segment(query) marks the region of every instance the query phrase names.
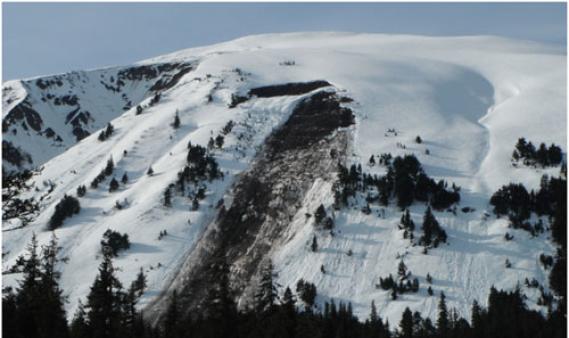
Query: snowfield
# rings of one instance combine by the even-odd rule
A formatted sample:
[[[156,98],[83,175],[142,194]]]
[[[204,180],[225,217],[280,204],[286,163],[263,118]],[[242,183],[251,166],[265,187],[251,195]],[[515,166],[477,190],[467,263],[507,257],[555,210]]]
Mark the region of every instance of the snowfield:
[[[69,74],[60,76],[64,84],[57,91],[76,93],[94,118],[91,135],[77,142],[64,123],[66,112],[39,100],[45,93],[30,80],[13,81],[3,84],[3,118],[28,95],[34,109],[64,139],[59,146],[32,130],[4,131],[4,139],[27,149],[41,169],[33,176],[23,197],[43,198],[38,216],[22,229],[17,218],[3,222],[3,272],[13,266],[35,232],[41,245],[47,243],[52,235],[45,227],[58,201],[66,194],[74,195],[79,184],[87,186],[79,214],[65,220],[64,225],[55,231],[68,263],[60,265],[62,286],[68,298],[68,317],[72,317],[79,299],[84,301],[100,262],[100,241],[107,228],[128,234],[132,245],[115,260],[121,281],[127,287],[142,267],[150,284],[141,301],[141,308],[156,298],[172,281],[186,256],[192,251],[208,224],[216,218],[218,199],[231,202],[231,185],[248,166],[270,132],[285,122],[297,102],[308,95],[255,98],[229,109],[232,94],[245,94],[250,88],[279,83],[325,80],[354,101],[347,104],[356,114],[356,124],[350,128],[352,138],[348,164],[361,163],[366,172],[384,174],[385,166],[367,166],[369,156],[388,152],[395,155],[415,154],[429,176],[461,186],[461,199],[456,216],[448,212],[435,212],[436,217],[449,236],[448,243],[423,254],[421,245],[413,247],[397,227],[402,213],[392,201],[386,209],[373,204],[371,214],[366,215],[357,207],[333,211],[332,181],[316,180],[303,202],[288,231],[271,252],[280,293],[302,278],[317,285],[318,301],[352,302],[356,316],[366,319],[373,299],[381,316],[396,324],[406,306],[435,318],[439,291],[446,294],[448,307],[455,307],[460,315],[469,318],[473,299],[485,304],[490,287],[511,289],[519,282],[531,308],[546,310],[536,304],[540,292],[522,285],[525,278],[534,278],[547,287],[549,273],[539,262],[539,255],[555,253],[548,231],[533,239],[526,231],[509,229],[505,218],[496,219],[488,203],[491,194],[504,184],[521,182],[529,189],[538,188],[542,174],[559,175],[559,168],[541,169],[512,166],[510,157],[519,136],[536,143],[557,144],[566,152],[566,50],[532,42],[486,36],[441,38],[399,35],[336,33],[295,33],[252,36],[207,47],[190,49],[143,61],[136,65],[190,63],[195,66],[173,86],[161,92],[160,102],[150,106],[152,82],[128,83],[122,90],[133,104],[125,110],[122,95],[100,89],[99,78],[120,71],[120,67],[78,73],[75,88]],[[191,211],[191,199],[175,195],[171,209],[163,206],[163,193],[186,163],[188,142],[206,146],[210,137],[216,136],[230,119],[237,123],[221,150],[213,151],[225,178],[207,183],[207,193],[198,211]],[[419,293],[406,293],[393,302],[388,292],[375,287],[380,277],[395,276],[401,258],[420,283]],[[119,180],[126,171],[130,181],[111,194],[108,190],[110,176],[94,190],[88,186],[112,156],[115,166],[113,176]],[[321,203],[335,216],[336,236],[315,228],[310,216]],[[414,203],[410,210],[419,235],[426,204]],[[111,122],[116,132],[105,142],[98,141],[98,129]],[[3,274],[3,285],[15,285],[18,274]],[[427,296],[427,273],[433,277],[434,296]],[[170,127],[177,110],[182,123],[180,129]],[[309,250],[313,236],[318,238],[319,252]],[[114,210],[115,201],[127,201],[125,209]],[[515,235],[513,241],[504,241],[505,232]],[[140,115],[135,114],[138,104],[146,107]],[[463,213],[461,207],[473,207],[475,212]],[[159,240],[158,235],[164,229],[169,234]],[[418,134],[424,141],[420,144],[413,142]],[[145,175],[151,165],[155,174]],[[513,266],[505,269],[506,258]],[[394,127],[398,135],[386,132]]]

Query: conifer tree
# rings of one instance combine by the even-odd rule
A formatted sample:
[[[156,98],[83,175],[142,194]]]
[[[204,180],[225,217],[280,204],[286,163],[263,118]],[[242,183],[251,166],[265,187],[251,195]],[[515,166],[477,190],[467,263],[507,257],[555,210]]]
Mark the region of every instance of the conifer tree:
[[[34,232],[27,248],[27,256],[22,270],[23,277],[16,292],[16,306],[18,313],[18,330],[23,337],[31,337],[29,338],[41,337],[40,331],[41,327],[37,317],[37,310],[42,305],[38,303],[42,294],[41,286],[39,282],[41,278],[40,261],[40,257],[38,253],[38,244],[36,236]]]
[[[483,311],[482,309],[476,300],[474,300],[472,306],[471,314],[472,312],[471,320],[472,328],[475,330],[481,330],[482,328],[483,316]]]
[[[314,214],[315,219],[315,223],[318,225],[320,225],[327,215],[324,207],[323,204],[320,204],[320,205],[317,209]]]
[[[398,273],[401,279],[405,279],[407,275],[407,268],[403,261],[404,260],[400,260],[400,262],[398,266]]]
[[[128,176],[126,172],[124,172],[123,177],[122,175],[121,181],[123,184],[127,184],[128,180]]]
[[[447,237],[446,233],[440,226],[438,222],[432,213],[430,207],[428,207],[425,212],[423,220],[423,234],[419,242],[426,247],[430,246],[431,244],[436,248],[440,242],[446,242]]]
[[[114,163],[112,157],[112,155],[108,160],[106,166],[104,170],[104,174],[107,176],[109,176],[113,173],[114,167]]]
[[[399,327],[400,327],[400,332],[399,337],[402,338],[413,338],[413,316],[411,310],[407,307],[403,312]]]
[[[78,307],[71,322],[70,329],[70,336],[73,338],[87,338],[91,337],[90,327],[89,326],[86,319],[87,315],[83,303],[79,299]]]
[[[152,176],[154,173],[154,171],[152,167],[150,166],[147,171],[147,175],[150,176]]]
[[[109,192],[113,192],[119,189],[119,183],[114,176],[110,182],[109,187]]]
[[[272,311],[275,301],[278,297],[276,287],[273,280],[273,266],[271,261],[269,259],[263,266],[261,273],[261,277],[255,297],[256,308],[258,313],[262,313],[266,311]]]
[[[448,336],[449,326],[449,319],[448,312],[445,299],[446,299],[444,292],[441,291],[439,304],[438,306],[439,312],[437,320],[437,331],[440,337],[444,338]]]
[[[78,197],[83,197],[86,193],[86,189],[85,185],[81,185],[77,187],[76,193]]]
[[[172,295],[170,298],[170,302],[166,311],[165,318],[163,325],[163,329],[164,337],[173,338],[177,338],[181,336],[180,327],[180,322],[181,318],[178,302],[177,290],[174,290]]]
[[[216,136],[215,140],[215,144],[217,148],[221,149],[223,147],[224,141],[224,137],[221,135],[217,135],[219,136]]]
[[[42,272],[41,277],[40,287],[42,294],[41,302],[42,308],[38,316],[41,322],[41,332],[43,337],[65,337],[68,335],[66,314],[64,306],[63,290],[60,289],[58,281],[60,274],[56,269],[56,264],[60,261],[58,257],[60,249],[54,232],[48,245],[42,247],[41,268]]]
[[[137,297],[143,296],[142,295],[146,288],[147,284],[147,280],[142,267],[141,267],[139,272],[137,275],[136,279],[132,282],[132,286],[131,286],[136,292]]]
[[[316,236],[313,236],[311,247],[312,252],[316,252],[318,249],[318,245]]]
[[[178,114],[178,110],[176,110],[174,121],[172,124],[172,126],[174,129],[178,129],[179,128],[181,124],[180,119]]]
[[[123,304],[124,294],[122,285],[115,275],[116,270],[113,265],[112,258],[112,254],[110,250],[103,250],[103,260],[99,267],[99,272],[93,284],[87,297],[88,320],[93,336],[93,337],[110,338],[121,337],[123,332],[122,326],[123,320]]]
[[[163,205],[166,207],[170,207],[172,206],[171,197],[171,191],[170,187],[167,187],[164,192],[164,198]]]

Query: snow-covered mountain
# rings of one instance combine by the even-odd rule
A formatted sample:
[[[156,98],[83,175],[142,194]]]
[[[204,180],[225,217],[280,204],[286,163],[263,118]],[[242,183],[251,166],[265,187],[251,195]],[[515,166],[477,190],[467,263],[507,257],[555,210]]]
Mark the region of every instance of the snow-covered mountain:
[[[17,199],[32,199],[37,208],[23,221],[17,217],[3,221],[3,272],[12,268],[35,232],[41,245],[52,237],[47,225],[63,195],[75,195],[78,187],[85,184],[87,193],[79,199],[81,210],[55,231],[67,262],[60,266],[69,317],[74,313],[78,300],[86,297],[100,262],[100,241],[107,228],[128,234],[132,246],[116,258],[121,280],[127,285],[142,267],[150,284],[139,305],[157,315],[172,289],[194,293],[214,277],[207,264],[220,252],[227,255],[236,296],[243,307],[249,305],[261,267],[270,257],[280,292],[300,279],[316,284],[319,304],[331,299],[352,303],[355,314],[365,319],[373,299],[381,316],[395,323],[406,306],[435,317],[438,298],[427,295],[427,287],[446,294],[449,305],[468,318],[473,299],[485,303],[490,286],[507,289],[534,277],[547,290],[549,272],[540,263],[539,254],[553,255],[556,250],[548,231],[533,237],[526,231],[508,228],[508,220],[494,217],[488,199],[500,186],[516,181],[531,189],[538,189],[542,174],[559,175],[559,167],[544,169],[512,165],[511,154],[520,136],[537,143],[559,144],[566,153],[566,57],[564,49],[537,43],[485,36],[452,38],[346,33],[297,33],[251,36],[211,46],[180,51],[131,65],[7,82],[3,84],[3,172],[36,169]],[[332,208],[338,161],[347,166],[361,163],[366,173],[384,175],[387,167],[368,164],[368,158],[385,153],[416,155],[428,176],[461,186],[458,212],[439,211],[434,214],[448,236],[448,243],[424,253],[421,245],[411,245],[398,227],[402,212],[391,199],[388,208],[372,202],[369,213],[360,210],[367,202],[362,198],[351,201],[351,207]],[[208,148],[224,176],[202,180],[183,195],[173,185],[187,162],[188,144],[205,146],[219,135],[224,137],[223,145]],[[419,293],[407,293],[392,301],[390,293],[376,286],[380,278],[396,273],[401,259],[420,283]],[[321,203],[334,221],[334,234],[315,225],[314,213]],[[426,204],[415,201],[409,210],[419,233]],[[523,288],[529,306],[536,309],[540,294],[536,288]],[[93,189],[90,184],[113,158],[114,170]],[[120,179],[127,172],[128,181],[109,193],[111,178]],[[3,284],[14,285],[19,273],[3,273]],[[115,130],[103,141],[98,137],[110,122]],[[193,197],[200,186],[206,193],[202,200]],[[172,195],[171,207],[164,202],[166,189]],[[318,251],[311,251],[312,238],[317,237]],[[199,293],[188,305],[199,306]],[[179,129],[172,126],[176,115],[180,120]],[[515,237],[508,242],[504,238],[507,231]],[[428,273],[433,278],[432,285],[425,280]],[[353,114],[353,121],[345,120],[346,114]]]

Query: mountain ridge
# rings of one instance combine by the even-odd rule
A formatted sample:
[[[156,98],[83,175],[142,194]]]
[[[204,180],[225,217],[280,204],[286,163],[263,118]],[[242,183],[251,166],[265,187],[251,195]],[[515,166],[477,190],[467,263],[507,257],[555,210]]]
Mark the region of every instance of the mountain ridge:
[[[484,303],[490,284],[509,289],[527,276],[547,285],[547,273],[536,260],[540,253],[554,254],[554,246],[545,234],[532,238],[521,230],[510,230],[506,219],[492,217],[488,201],[493,191],[510,182],[521,182],[533,190],[539,187],[541,174],[558,175],[558,168],[538,169],[512,166],[510,160],[516,139],[523,136],[535,142],[558,143],[565,150],[566,127],[550,129],[565,121],[564,110],[566,82],[560,68],[566,67],[565,56],[546,46],[509,39],[481,37],[455,37],[445,38],[342,33],[298,33],[247,37],[207,47],[194,48],[141,61],[132,66],[92,71],[95,77],[82,80],[99,85],[78,102],[115,100],[112,109],[89,107],[96,122],[80,124],[91,134],[75,143],[71,130],[52,128],[66,140],[64,147],[50,148],[44,135],[27,137],[19,118],[7,128],[16,128],[18,134],[4,138],[23,150],[47,147],[46,156],[36,162],[42,166],[27,183],[32,187],[19,196],[36,200],[40,210],[24,228],[18,218],[5,221],[3,271],[10,270],[34,231],[42,244],[50,235],[44,228],[57,203],[65,194],[74,195],[78,185],[89,185],[112,156],[116,178],[127,172],[130,181],[115,192],[106,192],[111,177],[105,178],[97,189],[88,188],[86,196],[79,199],[83,210],[55,230],[70,261],[62,266],[62,287],[70,295],[69,316],[73,313],[78,300],[85,296],[99,260],[99,240],[108,227],[130,235],[132,247],[116,259],[122,281],[130,281],[141,266],[148,275],[150,287],[141,300],[141,308],[153,303],[171,281],[217,217],[217,201],[224,200],[229,208],[235,187],[271,134],[285,125],[300,102],[318,93],[329,92],[348,99],[340,104],[354,111],[355,120],[344,165],[361,163],[371,174],[384,175],[386,166],[366,166],[369,156],[415,154],[429,176],[462,186],[460,207],[473,207],[472,213],[434,212],[449,235],[449,244],[422,255],[419,246],[410,246],[397,227],[401,212],[392,201],[388,208],[373,204],[369,216],[361,212],[366,201],[356,197],[351,208],[332,211],[332,178],[315,180],[304,194],[284,236],[264,256],[273,260],[277,283],[293,288],[300,277],[317,285],[319,304],[331,299],[352,301],[356,315],[364,319],[374,299],[382,316],[395,323],[407,305],[434,317],[437,298],[426,296],[426,274],[434,275],[436,292],[444,291],[450,304],[466,317],[473,299]],[[192,196],[174,194],[172,207],[163,206],[164,192],[184,167],[189,143],[207,146],[209,139],[221,134],[229,120],[236,125],[224,138],[223,147],[209,149],[224,175],[222,179],[198,182],[207,191],[197,210],[191,210]],[[421,282],[421,291],[391,302],[386,291],[375,288],[378,278],[396,272],[399,254]],[[320,88],[303,94],[268,97],[251,97],[240,103],[233,102],[234,98],[260,86],[327,80],[334,88]],[[126,81],[120,94],[96,82],[103,72],[106,85],[115,88],[120,70],[145,66],[156,68],[161,64],[177,65],[148,79]],[[333,238],[317,228],[305,214],[313,214],[320,203],[334,216],[337,233]],[[59,98],[81,92],[64,80],[43,92],[36,82],[47,77],[29,79],[29,86],[38,86],[36,102],[49,92]],[[63,119],[73,105],[49,105],[49,110],[31,104],[45,122],[53,111]],[[18,97],[9,103],[3,101],[3,123],[19,96],[17,87],[3,98]],[[417,226],[427,205],[415,202],[409,209]],[[115,130],[104,142],[96,138],[109,122]],[[158,81],[167,82],[182,73],[169,88],[150,90]],[[322,251],[313,254],[308,247],[313,236],[317,236]],[[534,290],[526,290],[533,307],[540,295]],[[514,242],[503,242],[505,232],[514,233]],[[180,129],[170,127],[176,115],[181,119]],[[512,261],[514,269],[503,270],[506,257]],[[121,211],[114,208],[116,201],[127,204]],[[10,285],[17,273],[2,278]],[[121,110],[128,101],[132,101],[128,110]],[[157,239],[163,229],[169,235]],[[423,140],[420,144],[414,141],[419,134]],[[152,166],[154,175],[145,174]],[[321,265],[330,273],[320,272]]]

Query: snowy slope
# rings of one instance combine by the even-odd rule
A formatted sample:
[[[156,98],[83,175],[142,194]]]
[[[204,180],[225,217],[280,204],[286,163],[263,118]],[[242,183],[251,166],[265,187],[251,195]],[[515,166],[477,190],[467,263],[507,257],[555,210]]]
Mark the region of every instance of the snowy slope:
[[[119,116],[132,107],[137,105],[146,98],[162,90],[165,84],[173,83],[179,77],[192,69],[192,60],[187,59],[185,63],[162,63],[125,67],[114,67],[97,70],[73,72],[64,74],[22,80],[8,81],[3,86],[2,116],[3,120],[3,148],[8,144],[19,151],[24,159],[18,163],[9,156],[3,157],[3,166],[7,172],[38,167],[48,160],[61,153],[93,132],[103,127],[111,120]]]
[[[128,83],[119,94],[98,87],[97,78],[118,73],[123,67],[57,76],[63,83],[58,95],[72,91],[95,120],[84,128],[93,134],[77,143],[65,120],[66,111],[40,100],[44,92],[33,87],[36,79],[4,83],[3,120],[26,96],[43,120],[42,131],[49,125],[63,140],[60,146],[31,131],[29,137],[18,122],[16,134],[4,131],[4,138],[31,154],[34,164],[45,164],[29,183],[33,188],[21,196],[42,198],[40,215],[26,227],[18,229],[19,220],[3,222],[4,271],[12,266],[35,231],[41,243],[46,243],[51,235],[45,228],[56,204],[64,194],[74,194],[78,185],[90,183],[112,155],[117,180],[127,171],[130,181],[117,192],[107,193],[110,176],[95,190],[88,188],[86,196],[80,199],[82,212],[66,221],[63,227],[55,231],[69,261],[61,265],[63,289],[69,297],[68,310],[71,317],[79,298],[84,298],[97,271],[101,236],[108,227],[130,235],[132,247],[117,258],[121,279],[127,286],[141,266],[147,272],[150,284],[141,304],[149,304],[175,277],[177,271],[218,211],[213,207],[220,198],[231,199],[231,185],[245,170],[269,133],[285,121],[297,102],[307,95],[253,99],[229,109],[232,93],[245,94],[249,88],[278,83],[326,80],[355,101],[349,105],[356,113],[349,162],[365,164],[370,156],[388,152],[397,155],[415,153],[428,175],[461,185],[461,206],[475,207],[474,213],[436,213],[437,218],[449,235],[449,244],[423,254],[421,247],[411,247],[397,228],[401,212],[393,206],[385,209],[385,217],[379,217],[380,209],[375,205],[370,216],[348,208],[335,213],[337,236],[316,230],[304,213],[312,213],[322,203],[329,208],[332,203],[331,181],[316,180],[285,235],[271,251],[279,285],[293,287],[301,277],[317,285],[319,303],[331,299],[353,303],[356,314],[365,319],[373,299],[381,315],[396,323],[406,305],[434,316],[438,298],[426,296],[425,274],[433,275],[433,290],[446,292],[448,304],[467,317],[474,298],[484,303],[490,286],[509,288],[529,277],[547,286],[547,273],[537,259],[541,253],[555,252],[546,234],[532,239],[525,231],[508,229],[505,219],[485,218],[490,195],[503,184],[522,181],[528,188],[537,188],[542,173],[557,175],[558,169],[513,168],[509,158],[519,136],[535,142],[557,143],[566,151],[566,57],[563,50],[535,43],[492,37],[463,37],[443,38],[341,33],[296,33],[248,37],[207,47],[186,50],[140,62],[147,66],[176,63],[195,64],[195,69],[182,75],[172,87],[161,90],[161,101],[136,116],[136,104],[147,105],[155,91],[149,90],[156,80]],[[163,192],[185,164],[188,142],[205,146],[230,119],[237,125],[226,138],[224,148],[213,153],[226,177],[208,183],[207,196],[198,211],[190,211],[191,199],[177,196],[171,209],[162,206]],[[378,278],[397,273],[398,255],[403,255],[405,263],[422,284],[419,294],[404,294],[398,301],[390,301],[387,291],[375,288]],[[116,132],[106,142],[97,141],[97,131],[110,121]],[[419,228],[425,205],[417,203],[410,210]],[[525,289],[529,303],[534,305],[539,293],[534,289]],[[321,249],[316,253],[310,252],[309,243],[316,234]],[[170,126],[178,110],[182,127],[176,131]],[[128,208],[114,211],[115,202],[128,200]],[[4,283],[12,284],[18,274],[4,275]],[[516,240],[507,242],[503,239],[506,230],[514,234]],[[74,76],[87,82],[72,88]],[[127,95],[131,108],[124,110],[123,93]],[[158,241],[158,233],[166,229],[169,235]],[[383,168],[376,166],[365,171],[382,173]],[[386,134],[387,128],[396,128],[398,135]],[[513,263],[510,269],[503,267],[506,257]],[[421,145],[412,142],[418,134],[424,141]],[[154,176],[144,174],[150,165],[154,170]],[[51,194],[47,182],[56,183]],[[319,266],[324,265],[328,273],[322,275]],[[292,67],[281,63],[294,60]]]

